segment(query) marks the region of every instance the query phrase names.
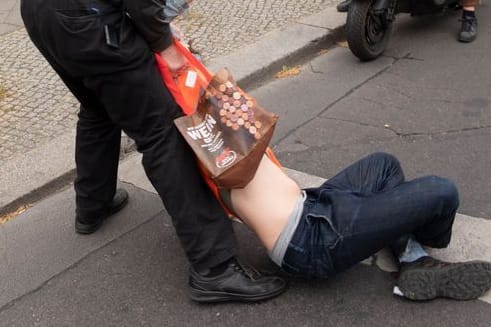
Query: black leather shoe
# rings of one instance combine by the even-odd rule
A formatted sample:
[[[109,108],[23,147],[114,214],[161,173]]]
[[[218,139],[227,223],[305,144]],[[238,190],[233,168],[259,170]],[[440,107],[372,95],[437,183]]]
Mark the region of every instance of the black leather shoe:
[[[217,276],[211,277],[202,276],[192,268],[191,269],[189,282],[191,290],[191,299],[198,302],[223,302],[228,301],[251,302],[266,300],[279,295],[286,289],[286,281],[280,277],[272,276],[265,276],[256,271],[251,271],[234,260],[232,260],[223,273]]]
[[[352,0],[345,0],[341,2],[336,6],[337,11],[340,12],[348,12],[350,6],[352,2]]]
[[[79,215],[76,216],[75,227],[76,232],[80,234],[89,234],[93,233],[99,229],[102,225],[105,219],[119,211],[127,205],[128,199],[128,192],[124,189],[117,189],[115,194],[111,202],[108,206],[103,213],[97,216],[88,217],[84,217]]]

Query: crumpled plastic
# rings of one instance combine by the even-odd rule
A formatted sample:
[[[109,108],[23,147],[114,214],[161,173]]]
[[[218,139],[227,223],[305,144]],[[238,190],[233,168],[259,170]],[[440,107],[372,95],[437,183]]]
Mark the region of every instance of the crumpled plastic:
[[[165,6],[163,10],[163,18],[166,23],[170,23],[171,22],[177,17],[183,14],[188,10],[190,1],[188,0],[167,0]]]

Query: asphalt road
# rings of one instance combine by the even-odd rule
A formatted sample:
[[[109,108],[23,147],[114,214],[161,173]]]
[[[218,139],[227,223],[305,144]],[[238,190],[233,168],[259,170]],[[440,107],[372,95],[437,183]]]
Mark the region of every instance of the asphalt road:
[[[483,6],[479,12],[479,37],[471,44],[458,43],[455,38],[460,26],[458,12],[442,17],[420,17],[398,16],[390,44],[384,55],[373,62],[362,63],[345,48],[337,47],[318,57],[302,67],[302,73],[296,77],[272,82],[259,88],[253,92],[263,106],[282,115],[274,138],[276,150],[285,166],[327,178],[350,163],[371,152],[382,151],[393,153],[401,160],[407,179],[430,174],[445,176],[455,181],[460,189],[461,205],[459,212],[477,217],[491,219],[491,164],[491,57],[491,29],[489,7]]]

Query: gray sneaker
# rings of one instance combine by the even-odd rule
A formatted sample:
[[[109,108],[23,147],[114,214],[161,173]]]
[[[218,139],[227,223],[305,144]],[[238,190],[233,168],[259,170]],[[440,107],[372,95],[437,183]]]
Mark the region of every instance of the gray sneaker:
[[[440,297],[449,298],[459,300],[467,300],[476,299],[481,296],[491,288],[491,262],[475,261],[452,263],[445,262],[429,257],[424,257],[414,262],[402,264],[399,275],[397,285],[403,296],[412,300],[428,300]]]
[[[475,40],[477,36],[477,18],[473,17],[468,17],[461,19],[462,24],[458,39],[461,42],[467,42],[465,43],[471,42]]]

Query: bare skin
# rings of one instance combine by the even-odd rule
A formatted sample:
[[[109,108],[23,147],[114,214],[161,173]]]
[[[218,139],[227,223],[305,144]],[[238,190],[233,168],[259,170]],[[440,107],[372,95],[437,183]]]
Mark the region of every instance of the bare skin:
[[[292,211],[300,195],[301,191],[297,184],[284,173],[281,168],[275,165],[267,156],[263,156],[260,164],[252,181],[244,188],[231,190],[231,199],[234,210],[243,222],[256,233],[268,251],[272,250]],[[160,53],[161,57],[168,63],[171,72],[177,71],[187,62],[185,58],[177,49],[174,43]]]
[[[252,181],[245,188],[237,189],[233,189],[231,193],[231,199],[234,210],[243,222],[256,233],[268,251],[272,250],[280,234],[287,222],[301,193],[300,187],[266,156],[264,156]]]

